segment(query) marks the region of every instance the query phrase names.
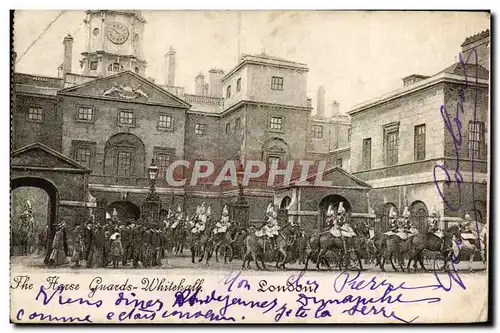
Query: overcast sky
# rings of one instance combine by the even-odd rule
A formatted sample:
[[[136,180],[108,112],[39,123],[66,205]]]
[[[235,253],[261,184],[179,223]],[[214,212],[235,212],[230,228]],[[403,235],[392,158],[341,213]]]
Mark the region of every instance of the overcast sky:
[[[317,11],[294,12],[268,11],[242,11],[240,42],[242,53],[259,53],[263,50],[272,55],[307,64],[310,69],[308,76],[308,94],[315,106],[316,91],[321,84],[325,86],[327,104],[336,99],[340,104],[342,112],[346,112],[354,105],[403,86],[401,78],[410,74],[432,75],[457,61],[461,43],[467,37],[489,28],[489,18],[485,13],[443,12],[339,12]],[[159,84],[164,82],[164,55],[171,44],[177,51],[176,85],[183,86],[190,92],[194,92],[194,77],[201,71],[206,74],[211,67],[218,67],[227,71],[236,65],[238,50],[238,11],[144,11],[143,16],[147,21],[144,38],[144,53],[148,64],[146,75],[154,77]],[[73,72],[79,72],[80,53],[84,51],[85,34],[84,11],[66,11],[47,31],[44,35],[17,64],[16,72],[57,76],[57,67],[62,63],[63,51],[62,39],[69,33],[74,36]],[[59,15],[61,11],[18,11],[15,16],[14,29],[15,49],[19,58],[51,21]]]

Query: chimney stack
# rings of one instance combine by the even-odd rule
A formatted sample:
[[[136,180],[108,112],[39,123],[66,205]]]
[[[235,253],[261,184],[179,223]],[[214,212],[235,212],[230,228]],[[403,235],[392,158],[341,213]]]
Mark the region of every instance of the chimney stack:
[[[331,113],[330,117],[334,117],[339,115],[340,111],[340,104],[335,100],[334,100],[331,105]]]
[[[73,40],[74,40],[70,34],[69,34],[64,38],[63,42],[64,48],[63,69],[63,74],[71,73],[72,69],[72,52]]]
[[[209,70],[209,92],[210,96],[218,97],[222,97],[222,78],[224,75],[224,71],[221,69],[213,68]]]
[[[204,75],[201,72],[196,76],[195,81],[195,94],[198,95],[204,95],[205,85],[205,79]]]
[[[176,62],[175,57],[176,53],[175,49],[171,46],[170,45],[169,51],[165,56],[165,66],[167,69],[167,76],[165,80],[165,84],[168,86],[175,86],[175,72]]]
[[[317,93],[317,107],[316,116],[325,117],[325,90],[324,86],[320,86]]]

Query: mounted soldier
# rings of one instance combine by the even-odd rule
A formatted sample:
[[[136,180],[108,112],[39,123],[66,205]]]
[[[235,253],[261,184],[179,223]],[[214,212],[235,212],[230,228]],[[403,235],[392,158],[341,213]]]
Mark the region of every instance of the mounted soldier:
[[[413,224],[410,218],[411,216],[409,209],[406,205],[403,212],[403,220],[404,218],[403,224],[403,228],[404,232],[410,236],[418,233],[419,232],[418,230]]]
[[[276,249],[276,241],[275,236],[277,236],[279,231],[279,227],[277,223],[277,214],[272,203],[267,206],[266,215],[264,223],[259,230],[256,231],[255,234],[258,238],[265,236],[270,240],[273,250]]]
[[[180,224],[182,224],[183,217],[183,213],[180,204],[177,206],[177,210],[175,214],[175,216],[169,209],[169,214],[170,218],[169,220],[175,217],[175,218],[170,226],[170,228],[174,234],[176,229],[179,225]]]
[[[389,220],[390,230],[384,233],[387,235],[393,235],[397,233],[399,229],[397,218],[397,213],[394,207],[391,207],[391,208],[389,212]]]
[[[428,223],[429,229],[428,227],[428,232],[432,233],[438,237],[441,238],[443,237],[443,232],[439,228],[439,214],[436,209],[432,207],[431,215],[429,218]]]
[[[221,239],[227,231],[231,224],[229,220],[229,214],[228,210],[227,205],[225,205],[222,212],[221,216],[221,220],[215,224],[215,227],[213,231],[214,234],[216,239]]]
[[[193,235],[198,235],[202,234],[205,230],[206,229],[207,217],[207,208],[205,202],[204,202],[199,206],[197,207],[196,214],[196,222],[194,226],[191,231]]]

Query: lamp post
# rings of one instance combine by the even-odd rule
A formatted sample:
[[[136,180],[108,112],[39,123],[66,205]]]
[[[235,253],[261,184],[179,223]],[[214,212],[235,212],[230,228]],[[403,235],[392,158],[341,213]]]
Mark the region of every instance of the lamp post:
[[[159,169],[155,164],[154,158],[153,157],[150,167],[148,167],[148,174],[150,182],[150,190],[149,194],[150,196],[154,196],[157,195],[156,192],[156,181]]]
[[[249,222],[249,206],[244,194],[243,180],[244,174],[244,166],[242,161],[240,155],[237,155],[234,159],[236,168],[236,172],[237,182],[239,190],[239,194],[233,208],[233,218],[240,226],[247,227]]]
[[[148,175],[150,183],[150,187],[149,192],[143,204],[142,211],[142,217],[143,222],[150,223],[154,223],[159,220],[160,206],[160,200],[159,196],[156,192],[156,182],[159,169],[156,165],[153,157],[151,164],[148,168]]]

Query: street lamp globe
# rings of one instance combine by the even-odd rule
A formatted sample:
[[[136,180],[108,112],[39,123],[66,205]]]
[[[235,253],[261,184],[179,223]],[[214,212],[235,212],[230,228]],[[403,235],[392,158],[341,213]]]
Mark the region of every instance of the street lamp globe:
[[[154,159],[153,157],[150,167],[148,167],[148,171],[149,179],[152,181],[156,180],[157,175],[158,175],[159,168],[155,165]]]

